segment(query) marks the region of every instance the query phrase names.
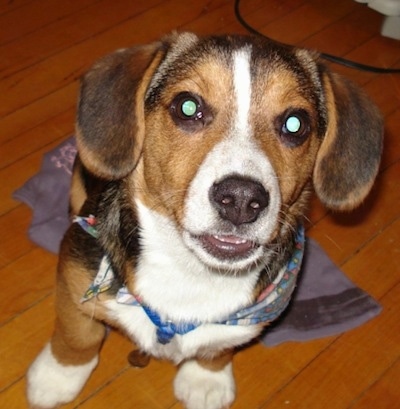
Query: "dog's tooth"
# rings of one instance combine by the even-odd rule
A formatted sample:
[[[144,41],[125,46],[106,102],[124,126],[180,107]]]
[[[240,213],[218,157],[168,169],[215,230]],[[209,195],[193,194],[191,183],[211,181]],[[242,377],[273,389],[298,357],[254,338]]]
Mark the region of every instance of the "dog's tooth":
[[[218,240],[222,242],[234,244],[243,244],[249,241],[236,236],[230,235],[214,235],[213,237]]]

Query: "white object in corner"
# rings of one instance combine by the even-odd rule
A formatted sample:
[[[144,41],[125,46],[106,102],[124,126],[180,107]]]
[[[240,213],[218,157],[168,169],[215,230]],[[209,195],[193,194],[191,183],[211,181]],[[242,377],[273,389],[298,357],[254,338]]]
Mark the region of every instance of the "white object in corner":
[[[381,28],[381,34],[386,37],[392,38],[398,40],[400,40],[400,16],[389,16],[384,19],[384,20],[383,24]]]
[[[373,9],[387,16],[395,16],[400,17],[400,0],[370,0],[372,1],[368,1],[368,6]]]
[[[367,3],[369,7],[373,9],[386,16],[382,24],[381,33],[383,36],[395,39],[400,40],[400,0],[354,0],[360,3]]]

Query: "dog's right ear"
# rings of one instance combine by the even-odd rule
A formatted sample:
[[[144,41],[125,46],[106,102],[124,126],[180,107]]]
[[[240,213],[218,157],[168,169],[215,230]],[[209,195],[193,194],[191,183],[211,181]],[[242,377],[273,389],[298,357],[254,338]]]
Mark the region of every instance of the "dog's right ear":
[[[106,179],[119,179],[130,173],[134,168],[139,158],[144,137],[144,101],[147,87],[164,54],[162,43],[156,43],[118,51],[99,60],[82,79],[79,99],[76,129],[78,149],[81,160],[87,169],[98,177]]]

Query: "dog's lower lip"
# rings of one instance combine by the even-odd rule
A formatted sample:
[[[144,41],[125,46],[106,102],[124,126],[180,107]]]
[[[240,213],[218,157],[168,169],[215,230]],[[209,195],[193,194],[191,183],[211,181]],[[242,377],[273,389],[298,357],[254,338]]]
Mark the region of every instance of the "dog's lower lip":
[[[198,239],[206,250],[214,256],[218,258],[224,258],[222,259],[231,258],[244,257],[251,253],[256,246],[254,242],[237,236],[231,235],[203,235],[198,237]]]

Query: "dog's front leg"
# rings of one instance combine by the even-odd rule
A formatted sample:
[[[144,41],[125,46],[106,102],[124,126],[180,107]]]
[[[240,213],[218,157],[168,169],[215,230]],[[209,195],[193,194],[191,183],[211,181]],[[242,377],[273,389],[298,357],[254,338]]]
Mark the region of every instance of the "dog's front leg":
[[[233,401],[235,396],[235,383],[232,370],[232,362],[233,351],[228,351],[211,360],[201,359],[196,359],[185,361],[180,367],[174,382],[175,396],[182,401],[187,409],[217,409],[228,408]]]
[[[73,300],[65,283],[58,283],[56,302],[57,316],[54,333],[50,341],[44,348],[30,367],[27,376],[27,393],[28,401],[31,407],[43,409],[53,408],[71,401],[76,397],[83,387],[98,361],[98,354],[105,335],[105,326],[99,322],[84,314]]]

